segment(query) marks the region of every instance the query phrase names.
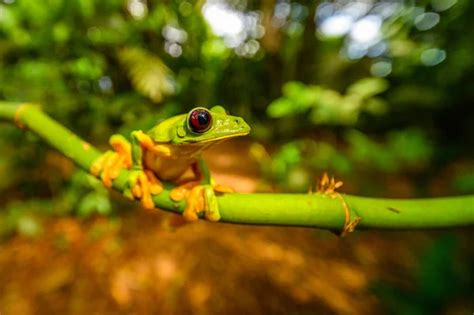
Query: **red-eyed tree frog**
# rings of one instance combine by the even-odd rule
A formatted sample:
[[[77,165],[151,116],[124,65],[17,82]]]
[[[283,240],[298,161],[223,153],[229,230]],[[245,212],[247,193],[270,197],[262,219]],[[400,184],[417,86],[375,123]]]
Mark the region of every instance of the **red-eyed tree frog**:
[[[162,181],[169,181],[177,186],[170,192],[170,198],[175,201],[186,199],[187,203],[183,215],[188,220],[197,220],[199,213],[204,213],[205,218],[211,221],[218,221],[220,216],[215,192],[231,192],[231,189],[214,183],[210,176],[208,168],[202,158],[202,152],[220,141],[234,137],[247,135],[250,131],[249,125],[240,117],[228,115],[222,106],[215,106],[209,110],[202,107],[194,108],[186,114],[178,115],[164,120],[147,132],[139,130],[131,132],[131,143],[120,135],[114,135],[109,139],[114,151],[108,151],[93,163],[91,170],[92,174],[100,177],[107,187],[111,187],[113,179],[117,178],[122,168],[126,168],[130,170],[127,188],[124,193],[128,198],[140,200],[144,208],[155,208],[152,196],[160,193],[163,189]]]

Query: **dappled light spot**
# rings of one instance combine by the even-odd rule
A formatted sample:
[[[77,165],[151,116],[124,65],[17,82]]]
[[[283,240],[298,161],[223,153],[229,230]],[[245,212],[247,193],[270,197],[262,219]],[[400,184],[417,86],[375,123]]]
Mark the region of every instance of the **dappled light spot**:
[[[204,16],[210,25],[215,34],[226,38],[228,44],[232,47],[236,47],[241,43],[243,32],[245,27],[244,16],[241,12],[231,9],[228,5],[221,3],[208,3],[202,8]]]
[[[363,43],[354,42],[354,43],[349,44],[346,48],[345,52],[348,58],[354,60],[359,59],[363,57],[367,54],[368,50],[368,45]]]
[[[213,291],[210,285],[206,283],[202,282],[195,282],[197,283],[192,283],[187,290],[188,300],[191,305],[198,308],[203,308],[205,303],[209,301],[212,297]],[[213,293],[217,295],[217,292]]]
[[[161,279],[165,281],[168,281],[175,277],[179,269],[179,267],[176,263],[173,258],[167,255],[159,255],[156,257],[155,264],[155,272],[157,276]]]
[[[361,43],[365,43],[369,44],[379,40],[380,36],[380,29],[382,24],[382,20],[379,16],[375,15],[369,15],[357,21],[353,26],[350,33],[351,38],[355,41]]]
[[[431,0],[431,4],[434,10],[435,10],[439,12],[444,11],[450,8],[457,3],[457,0]]]
[[[358,19],[364,16],[372,9],[374,5],[368,1],[351,1],[346,4],[346,5],[342,7],[341,11],[346,13],[353,17],[354,19]]]
[[[392,70],[392,66],[391,62],[387,61],[380,61],[373,63],[371,66],[370,71],[373,76],[380,77],[384,77],[390,74]]]
[[[180,28],[173,26],[169,25],[167,25],[162,29],[162,34],[165,38],[167,40],[171,42],[174,42],[182,44],[183,43],[187,40],[188,36],[187,32]]]
[[[141,19],[145,17],[148,11],[148,8],[145,0],[129,0],[127,6],[127,8],[131,15],[136,19]]]
[[[356,266],[352,266],[342,262],[340,263],[333,263],[332,269],[333,269],[337,280],[344,286],[348,287],[350,289],[354,290],[358,290],[362,289],[367,286],[367,278],[364,273],[359,270]]]
[[[206,3],[202,8],[203,14],[213,33],[222,38],[227,47],[234,48],[236,53],[241,56],[251,57],[256,54],[260,47],[258,43],[255,39],[261,38],[264,34],[265,30],[261,24],[261,12],[253,11],[242,12],[223,2],[213,1],[206,1]]]
[[[274,13],[272,17],[271,23],[273,27],[278,28],[283,27],[291,11],[291,6],[289,3],[285,2],[280,2],[275,5],[274,9]]]
[[[166,25],[161,32],[163,36],[166,40],[164,44],[164,48],[167,53],[173,57],[179,57],[182,53],[182,44],[185,43],[188,38],[187,32],[180,28],[170,25]]]
[[[420,61],[426,66],[434,66],[439,64],[445,60],[446,58],[446,53],[445,51],[438,48],[433,48],[423,51],[420,57]]]
[[[387,53],[388,47],[387,43],[383,41],[379,41],[379,42],[375,44],[368,48],[367,55],[368,56],[373,58],[376,57],[383,55]]]
[[[182,53],[182,46],[176,43],[174,43],[166,42],[164,47],[166,52],[173,57],[179,57]]]
[[[124,270],[114,276],[112,282],[111,295],[119,305],[124,305],[129,303],[131,299],[131,286],[133,286],[133,276],[129,274]]]
[[[113,84],[112,79],[108,76],[102,76],[98,81],[99,88],[104,92],[111,92],[113,88]]]
[[[336,14],[326,19],[321,23],[320,27],[320,31],[323,35],[331,37],[332,36],[338,37],[344,35],[349,32],[354,22],[354,20],[350,15],[346,14]]]
[[[428,30],[432,28],[438,24],[440,20],[440,15],[436,13],[430,12],[426,13],[423,13],[415,17],[415,24],[416,28],[422,31]]]

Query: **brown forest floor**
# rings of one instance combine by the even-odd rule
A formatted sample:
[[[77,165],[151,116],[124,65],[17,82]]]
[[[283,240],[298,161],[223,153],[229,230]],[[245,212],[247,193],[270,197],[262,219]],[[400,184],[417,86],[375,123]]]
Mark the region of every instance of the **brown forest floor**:
[[[241,226],[200,222],[173,228],[168,224],[176,219],[175,215],[137,209],[117,218],[95,218],[83,221],[72,218],[52,218],[46,223],[43,234],[34,240],[16,236],[0,245],[0,314],[273,314],[374,314],[382,312],[382,305],[370,289],[371,282],[382,279],[409,286],[413,272],[417,266],[420,251],[431,237],[431,233],[363,231],[342,239],[326,231],[298,228]],[[234,152],[236,146],[220,146],[208,155],[211,167],[219,182],[233,186],[239,191],[253,191],[257,182],[257,166]]]

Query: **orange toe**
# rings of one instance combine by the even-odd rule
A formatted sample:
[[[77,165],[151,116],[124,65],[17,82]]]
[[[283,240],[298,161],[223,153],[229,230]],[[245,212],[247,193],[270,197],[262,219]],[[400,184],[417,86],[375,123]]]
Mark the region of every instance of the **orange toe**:
[[[145,170],[145,173],[147,177],[150,186],[149,188],[151,194],[155,195],[160,194],[163,190],[163,186],[161,182],[153,172],[149,170]]]
[[[200,186],[196,186],[194,187],[193,187],[187,198],[187,204],[185,209],[183,213],[183,217],[187,220],[190,221],[194,221],[198,219],[198,214],[203,211],[204,211],[204,199],[203,188]]]
[[[231,187],[219,184],[214,184],[213,187],[214,191],[220,193],[233,193],[234,191]]]
[[[175,187],[177,188],[173,188],[170,193],[170,198],[174,201],[180,201],[184,199],[186,195],[187,189],[185,189],[182,187]]]

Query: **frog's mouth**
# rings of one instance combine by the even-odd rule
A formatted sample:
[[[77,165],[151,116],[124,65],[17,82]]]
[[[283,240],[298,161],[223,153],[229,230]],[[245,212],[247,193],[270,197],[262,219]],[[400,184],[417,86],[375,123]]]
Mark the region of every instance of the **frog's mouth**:
[[[240,131],[234,131],[226,133],[227,132],[223,132],[220,134],[214,134],[211,138],[198,140],[199,142],[203,142],[203,143],[207,142],[220,141],[236,137],[239,137],[248,135],[250,133],[250,129],[246,130]]]
[[[178,143],[172,143],[175,145],[194,145],[198,146],[202,144],[203,145],[208,145],[208,144],[221,142],[225,140],[246,135],[249,134],[250,130],[249,131],[241,132],[235,132],[216,136],[215,134],[208,138],[201,137],[191,138],[182,141]]]

